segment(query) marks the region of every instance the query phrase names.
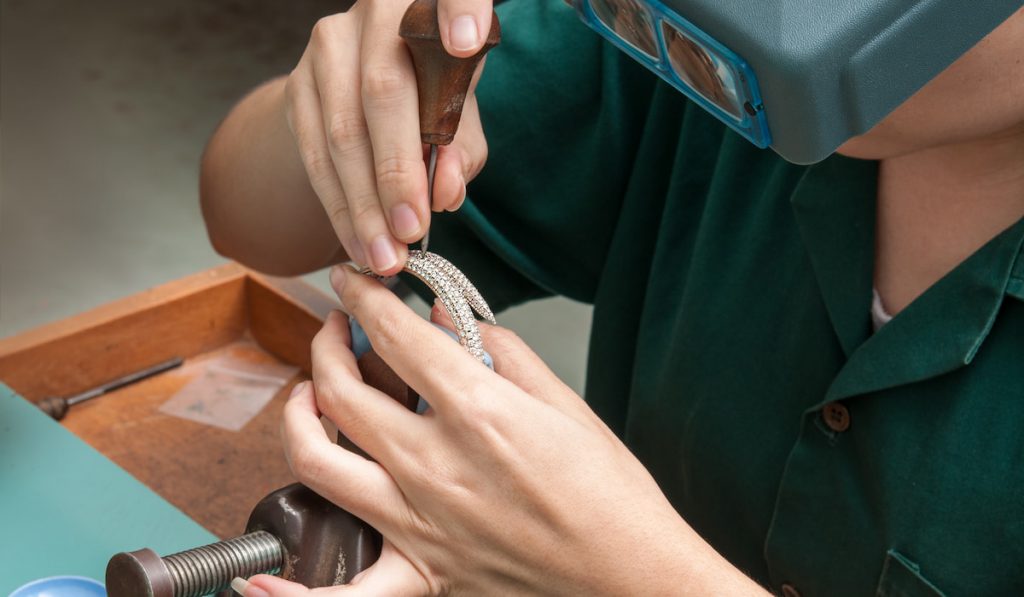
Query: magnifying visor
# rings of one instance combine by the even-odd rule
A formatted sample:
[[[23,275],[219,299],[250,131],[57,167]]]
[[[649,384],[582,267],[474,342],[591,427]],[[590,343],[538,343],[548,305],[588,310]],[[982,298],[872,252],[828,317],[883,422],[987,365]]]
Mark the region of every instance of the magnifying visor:
[[[790,162],[806,164],[823,160],[849,138],[866,132],[1022,6],[1022,0],[835,0],[570,0],[586,25],[758,147],[770,147]]]

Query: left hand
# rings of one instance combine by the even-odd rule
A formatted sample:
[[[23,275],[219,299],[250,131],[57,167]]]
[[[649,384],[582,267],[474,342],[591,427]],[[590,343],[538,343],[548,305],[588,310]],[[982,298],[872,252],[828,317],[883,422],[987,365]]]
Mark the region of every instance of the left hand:
[[[284,440],[289,463],[301,482],[378,529],[385,538],[382,557],[347,586],[312,590],[272,576],[254,576],[245,595],[406,595],[546,593],[579,594],[680,593],[680,582],[694,582],[693,570],[721,568],[724,562],[676,513],[647,471],[575,392],[562,383],[520,339],[506,329],[481,324],[484,344],[494,359],[495,372],[480,364],[459,345],[418,316],[379,283],[347,268],[335,268],[330,278],[347,312],[361,323],[378,354],[433,407],[424,415],[414,414],[362,381],[349,345],[347,322],[342,314],[333,312],[313,342],[313,383],[300,388],[284,409]],[[323,413],[376,462],[340,448],[325,433],[318,419]],[[452,326],[435,308],[434,320]]]

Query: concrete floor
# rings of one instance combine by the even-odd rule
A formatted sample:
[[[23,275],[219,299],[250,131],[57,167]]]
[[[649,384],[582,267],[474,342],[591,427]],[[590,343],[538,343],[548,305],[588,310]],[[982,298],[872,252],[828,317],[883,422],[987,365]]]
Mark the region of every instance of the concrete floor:
[[[197,164],[206,139],[229,108],[247,89],[292,67],[301,54],[311,26],[318,17],[338,9],[338,1],[312,0],[292,3],[267,0],[137,2],[133,0],[1,0],[0,9],[0,337],[86,310],[108,301],[224,262],[208,245],[197,203]],[[590,309],[563,299],[551,299],[509,311],[498,319],[524,337],[571,387],[582,388]],[[306,278],[328,291],[324,272]]]

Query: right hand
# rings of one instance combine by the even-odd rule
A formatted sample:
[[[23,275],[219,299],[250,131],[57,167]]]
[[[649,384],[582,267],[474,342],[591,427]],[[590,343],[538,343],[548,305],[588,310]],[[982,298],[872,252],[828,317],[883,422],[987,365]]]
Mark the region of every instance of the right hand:
[[[460,127],[452,145],[439,147],[432,205],[427,205],[427,182],[424,145],[420,141],[417,89],[411,57],[397,31],[410,0],[360,0],[348,12],[325,17],[315,25],[305,52],[286,82],[285,114],[309,178],[349,258],[381,275],[392,275],[401,270],[407,256],[407,244],[421,239],[429,226],[430,211],[457,210],[466,196],[465,184],[479,173],[488,155],[474,92],[482,61],[467,95]],[[481,48],[489,30],[492,11],[492,0],[439,0],[438,13],[442,40],[448,53],[461,57],[471,56]]]

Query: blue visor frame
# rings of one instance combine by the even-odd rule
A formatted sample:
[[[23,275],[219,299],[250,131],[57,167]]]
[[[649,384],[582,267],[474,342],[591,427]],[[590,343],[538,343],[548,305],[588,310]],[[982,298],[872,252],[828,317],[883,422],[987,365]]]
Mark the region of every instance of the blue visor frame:
[[[746,61],[695,25],[674,12],[657,0],[572,0],[573,5],[583,22],[619,49],[656,74],[683,94],[758,147],[763,148],[771,146],[771,136],[755,73]],[[610,14],[609,9],[625,9],[631,11],[623,21],[624,34],[616,31],[608,21],[614,20],[618,23],[618,13]],[[626,35],[635,36],[634,40],[627,39]]]

